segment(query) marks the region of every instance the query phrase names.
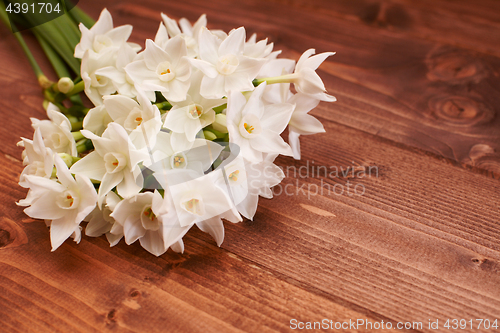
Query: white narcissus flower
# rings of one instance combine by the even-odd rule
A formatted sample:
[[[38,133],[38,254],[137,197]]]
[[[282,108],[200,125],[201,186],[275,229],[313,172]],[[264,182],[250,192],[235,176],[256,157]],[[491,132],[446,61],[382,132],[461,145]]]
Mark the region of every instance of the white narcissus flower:
[[[188,92],[186,101],[179,103],[174,103],[173,107],[168,112],[165,119],[164,126],[172,131],[174,136],[179,136],[178,140],[186,139],[191,142],[195,139],[197,133],[207,126],[213,123],[215,119],[215,112],[213,108],[224,104],[228,100],[224,99],[207,99],[200,95],[200,86],[203,75],[200,71],[196,71],[192,76],[191,85]]]
[[[325,132],[323,126],[319,120],[308,114],[308,112],[315,108],[319,103],[322,95],[311,95],[303,93],[292,94],[290,90],[290,83],[271,84],[267,86],[263,95],[263,99],[268,103],[289,103],[295,105],[294,111],[290,120],[289,127],[289,143],[292,149],[294,158],[299,160],[301,156],[299,136]],[[294,66],[294,61],[287,59],[276,59],[268,62],[261,70],[258,77],[276,77],[281,75],[288,76]],[[329,95],[323,94],[323,97]]]
[[[125,67],[130,63],[134,61],[137,57],[137,53],[131,46],[127,44],[123,44],[117,52],[116,62],[114,66],[110,66],[99,69],[95,71],[95,75],[98,75],[102,77],[105,77],[111,80],[117,92],[122,95],[133,98],[137,96],[137,91],[134,84],[133,80],[129,77],[125,71]]]
[[[161,16],[165,25],[167,30],[170,37],[181,36],[185,40],[187,48],[187,56],[191,58],[195,58],[198,54],[198,41],[199,33],[202,27],[206,27],[207,23],[206,14],[201,15],[194,25],[191,25],[187,19],[183,18],[179,20],[180,29],[175,20],[170,19],[168,16],[162,13]]]
[[[36,131],[38,129],[41,133],[45,147],[52,149],[55,153],[66,153],[76,157],[77,155],[76,143],[71,133],[71,124],[67,117],[63,114],[60,111],[56,106],[49,102],[47,109],[47,115],[50,120],[39,120],[35,118],[31,118],[32,126]]]
[[[102,76],[96,73],[100,69],[115,65],[116,57],[116,51],[112,49],[109,49],[98,54],[92,54],[87,51],[82,58],[81,69],[81,74],[85,87],[85,93],[95,106],[102,105],[102,96],[111,94],[116,92],[116,88],[112,80],[105,76]]]
[[[307,135],[325,132],[324,128],[321,122],[313,116],[308,114],[308,112],[315,108],[318,104],[319,100],[308,95],[300,93],[297,93],[290,98],[287,102],[294,104],[295,108],[289,123],[289,143],[292,148],[294,159],[301,159],[299,135]]]
[[[37,176],[27,175],[26,180],[31,190],[35,194],[30,203],[31,206],[23,210],[27,215],[33,218],[51,220],[50,225],[50,231],[52,251],[56,250],[63,242],[73,234],[78,235],[80,231],[79,224],[96,206],[97,194],[92,184],[88,178],[79,174],[74,178],[70,173],[66,165],[58,155],[54,155],[54,159],[57,171],[57,181]],[[74,240],[78,240],[77,236]]]
[[[169,38],[167,30],[163,22],[161,22],[155,36],[154,43],[158,45],[160,48],[165,49]]]
[[[268,57],[271,53],[273,49],[274,43],[267,44],[267,38],[258,42],[256,41],[257,35],[253,34],[245,44],[243,54],[252,58],[264,58]],[[272,56],[274,57],[278,55],[282,51],[278,51]]]
[[[195,224],[203,231],[211,234],[215,240],[219,247],[222,242],[224,237],[224,230],[221,217],[233,223],[241,222],[242,220],[234,205],[225,191],[214,184],[222,175],[220,169],[200,177],[188,171],[174,172],[166,175],[169,190],[173,199],[176,213],[181,226],[191,226]]]
[[[91,109],[90,109],[83,120],[83,128],[99,136],[101,136],[104,131],[109,123],[113,121],[113,120],[109,115],[104,105],[99,105]]]
[[[245,40],[245,29],[241,27],[229,33],[227,38],[222,41],[205,27],[201,29],[199,40],[199,59],[189,59],[192,65],[201,70],[205,76],[203,77],[200,90],[201,95],[207,98],[221,98],[229,95],[229,91],[252,91],[254,88],[252,81],[257,75],[260,69],[266,61],[265,59],[256,59],[243,55]]]
[[[258,163],[250,164],[246,166],[248,188],[249,192],[246,198],[242,202],[237,205],[238,210],[247,218],[252,219],[257,208],[258,195],[259,196],[269,199],[273,197],[272,187],[278,185],[285,176],[281,168],[280,168],[273,163],[278,154],[266,154],[262,162]]]
[[[85,234],[90,237],[99,237],[105,234],[109,242],[111,247],[117,244],[123,236],[123,232],[116,232],[115,234],[111,233],[111,229],[115,226],[115,220],[110,215],[117,205],[121,200],[118,195],[111,191],[105,196],[105,204],[100,208],[95,206],[94,210],[83,220],[89,222],[85,228]],[[119,227],[114,229],[120,229]]]
[[[129,64],[124,68],[130,77],[140,89],[150,93],[147,97],[151,98],[155,95],[150,92],[160,91],[165,98],[169,101],[178,102],[185,100],[190,81],[191,71],[191,67],[186,57],[187,53],[186,45],[184,39],[178,36],[168,40],[164,49],[160,47],[151,40],[147,40],[145,49],[141,54],[143,58]]]
[[[24,177],[28,175],[33,175],[47,178],[51,178],[53,168],[54,164],[53,159],[53,151],[45,146],[40,129],[37,128],[34,133],[33,141],[23,138],[21,144],[25,147],[26,156],[22,163],[26,166],[21,173],[19,182],[20,186],[27,188],[29,186]]]
[[[157,138],[156,144],[152,150],[152,155],[155,162],[153,165],[148,165],[148,168],[158,173],[174,169],[182,170],[187,169],[195,171],[200,175],[207,171],[222,151],[223,147],[217,143],[203,139],[195,139],[192,143],[186,142],[188,145],[181,144],[176,146],[171,144],[171,133],[159,132]]]
[[[316,51],[313,49],[309,49],[303,53],[297,63],[293,74],[294,78],[293,82],[297,91],[310,95],[317,99],[324,101],[332,102],[336,100],[334,96],[329,95],[325,93],[326,90],[322,80],[316,72],[316,70],[326,58],[335,54],[335,52],[327,52],[312,56]]]
[[[179,242],[191,226],[181,226],[176,217],[171,200],[169,198],[163,199],[160,193],[156,190],[153,192],[144,192],[123,200],[117,204],[113,212],[110,216],[116,220],[116,223],[122,225],[125,242],[129,245],[139,240],[143,248],[155,255],[159,256],[167,251],[169,247]]]
[[[85,52],[88,51],[98,54],[106,51],[110,49],[116,50],[126,43],[132,31],[132,25],[124,25],[119,27],[113,28],[113,23],[111,15],[106,8],[102,10],[99,18],[91,29],[86,28],[81,22],[79,26],[81,33],[81,38],[80,43],[76,45],[74,56],[77,58],[83,58]],[[140,50],[140,45],[132,44],[135,49]]]
[[[156,137],[162,126],[160,111],[157,106],[151,104],[147,97],[142,92],[138,92],[137,98],[137,102],[131,98],[120,95],[112,95],[104,97],[104,104],[109,115],[114,122],[122,126],[127,132],[132,142],[137,149],[154,146],[156,141]]]
[[[312,95],[301,93],[293,94],[290,90],[290,83],[268,84],[262,98],[268,103],[289,103],[295,105],[294,111],[290,120],[289,127],[289,143],[292,149],[294,158],[299,160],[301,156],[299,136],[325,132],[323,126],[319,120],[308,114],[308,112],[315,108],[319,104],[320,100],[317,95]],[[283,75],[287,76],[293,69],[294,61],[287,59],[272,60],[263,67],[259,76],[268,77]]]
[[[278,77],[284,75],[292,73],[295,66],[295,61],[288,59],[283,59],[274,59],[270,60],[264,65],[259,73],[258,78]],[[287,102],[290,94],[290,83],[278,83],[276,84],[268,84],[263,94],[263,100],[266,102],[271,104],[276,103],[282,103]]]
[[[90,131],[82,130],[81,133],[87,138],[92,140],[95,150],[90,153],[83,158],[71,166],[71,173],[84,175],[89,178],[100,181],[98,203],[100,208],[106,194],[116,186],[117,191],[119,195],[125,198],[132,196],[139,192],[143,188],[136,183],[141,181],[138,163],[148,158],[148,154],[144,151],[137,150],[130,140],[125,129],[118,124],[114,123],[110,123],[100,138]]]
[[[283,171],[277,166],[273,162],[277,155],[275,154],[265,154],[263,161],[258,163],[249,163],[241,154],[228,164],[224,166],[224,171],[225,179],[222,181],[227,185],[228,191],[239,213],[248,219],[252,220],[257,208],[259,195],[265,198],[272,198],[273,194],[271,188],[280,183],[284,176]],[[221,179],[216,183],[222,188]]]
[[[230,142],[236,144],[240,147],[242,155],[248,160],[253,163],[259,162],[263,160],[263,153],[281,154],[289,156],[292,156],[292,151],[289,145],[282,139],[280,135],[288,124],[294,108],[292,104],[285,103],[265,105],[261,99],[266,84],[262,82],[251,95],[248,102],[240,92],[232,92],[228,100],[228,107],[226,112],[227,126]]]

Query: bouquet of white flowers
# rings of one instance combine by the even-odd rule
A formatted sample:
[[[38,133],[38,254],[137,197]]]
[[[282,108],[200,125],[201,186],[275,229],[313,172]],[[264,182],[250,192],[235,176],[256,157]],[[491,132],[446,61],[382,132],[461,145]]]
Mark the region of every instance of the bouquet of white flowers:
[[[211,234],[220,247],[224,237],[223,219],[234,223],[254,217],[259,197],[272,198],[271,188],[281,182],[285,173],[273,163],[278,154],[300,158],[299,136],[324,132],[323,124],[307,113],[323,101],[335,101],[334,97],[325,93],[325,86],[315,70],[331,53],[314,54],[314,49],[307,50],[297,61],[277,57],[281,51],[273,51],[273,44],[252,36],[247,40],[245,29],[241,27],[228,32],[206,29],[207,21],[204,14],[192,25],[185,19],[176,21],[163,14],[155,39],[146,41],[143,52],[139,45],[127,42],[133,28],[129,25],[114,27],[110,13],[105,8],[95,24],[81,13],[72,17],[81,18],[79,40],[72,43],[75,58],[69,63],[55,44],[48,43],[42,25],[33,30],[61,78],[53,83],[32,63],[44,91],[48,120],[31,119],[34,132],[33,140],[23,138],[19,145],[24,147],[23,162],[26,166],[20,177],[20,185],[29,189],[27,197],[19,202],[28,216],[44,220],[49,227],[53,252],[70,236],[79,243],[82,231],[81,223],[86,220],[85,234],[94,238],[105,234],[112,247],[124,238],[127,245],[138,241],[148,251],[158,256],[170,249],[183,252],[183,237],[193,225]],[[78,79],[71,80],[67,68],[74,68],[73,61],[81,65]],[[94,105],[87,109],[78,95],[82,90]],[[288,145],[280,135],[288,125]],[[76,33],[59,31],[63,35]]]

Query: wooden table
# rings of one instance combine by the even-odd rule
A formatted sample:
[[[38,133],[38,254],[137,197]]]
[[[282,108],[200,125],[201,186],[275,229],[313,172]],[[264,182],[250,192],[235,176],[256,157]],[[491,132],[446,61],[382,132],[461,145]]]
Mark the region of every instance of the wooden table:
[[[329,92],[338,98],[337,103],[322,103],[312,113],[324,123],[327,133],[302,138],[302,161],[280,158],[276,162],[286,170],[293,166],[303,174],[290,173],[277,190],[289,190],[271,200],[262,199],[254,221],[226,225],[225,242],[218,248],[210,236],[194,228],[185,236],[185,254],[168,253],[156,259],[137,244],[126,246],[123,242],[111,249],[105,238],[84,237],[79,245],[69,240],[51,254],[49,233],[43,222],[28,218],[15,203],[27,193],[16,184],[22,168],[19,148],[15,146],[20,137],[33,137],[29,117],[45,118],[40,91],[28,64],[10,31],[0,26],[1,193],[0,242],[0,332],[174,332],[293,331],[309,322],[328,321],[328,331],[383,331],[397,331],[399,321],[410,331],[443,332],[500,331],[494,328],[486,329],[477,319],[500,320],[500,2],[492,0],[471,1],[345,0],[239,0],[140,1],[80,0],[80,7],[96,18],[105,5],[114,17],[115,25],[134,24],[132,41],[144,44],[145,38],[153,38],[163,12],[176,19],[186,17],[194,22],[202,12],[208,15],[209,28],[231,29],[244,25],[249,33],[257,32],[259,39],[268,37],[285,56],[297,59],[307,48],[316,48],[317,52],[336,51],[319,70]],[[446,329],[446,320],[465,319],[467,328],[463,330]],[[339,174],[325,174],[320,166],[339,170]],[[438,331],[428,325],[438,321]],[[348,167],[356,173],[341,174]],[[352,322],[370,324],[351,326]]]

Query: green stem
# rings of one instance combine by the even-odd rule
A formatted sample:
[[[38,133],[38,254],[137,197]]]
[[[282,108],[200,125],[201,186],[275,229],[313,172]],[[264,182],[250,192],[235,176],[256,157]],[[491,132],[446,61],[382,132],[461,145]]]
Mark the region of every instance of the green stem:
[[[74,21],[77,23],[83,23],[84,26],[90,29],[95,23],[95,21],[83,11],[79,8],[76,6],[70,10],[69,13]]]
[[[76,157],[66,153],[60,153],[58,154],[68,167],[69,168],[75,163],[81,159],[80,157]]]
[[[70,77],[70,73],[67,68],[64,62],[59,55],[50,45],[40,34],[39,32],[33,31],[34,34],[41,46],[43,50],[53,67],[55,71],[59,78],[66,77]]]
[[[51,21],[56,29],[60,32],[62,36],[66,41],[73,51],[75,47],[80,41],[80,31],[76,28],[76,24],[65,14]]]
[[[80,154],[88,151],[94,148],[91,140],[87,139],[82,139],[76,143],[77,148],[77,152]]]
[[[68,111],[68,115],[67,113],[66,116],[70,122],[71,126],[72,134],[75,140],[78,141],[84,138],[86,138],[82,135],[81,135],[80,131],[82,128],[83,123],[81,118],[76,117],[70,113],[72,112],[70,112],[71,107]]]
[[[227,108],[227,103],[224,104],[213,108],[213,109],[217,114],[222,112],[223,110]]]
[[[73,36],[76,37],[76,41],[75,46],[80,42],[81,37],[81,33],[78,27],[78,23],[74,22],[74,21],[71,16],[67,11],[65,7],[65,15],[62,15],[63,21],[64,21],[64,25],[69,27]],[[66,1],[62,1],[63,4]]]
[[[168,109],[168,110],[172,108],[172,105],[167,101],[163,102],[155,103],[153,105],[157,106],[160,110],[164,109]]]
[[[14,33],[16,39],[20,45],[28,60],[31,66],[41,85],[49,84],[47,83],[51,81],[49,81],[44,74],[23,38],[19,31]],[[5,26],[9,27],[13,32],[15,27],[11,23],[8,17],[7,13],[5,9],[4,2],[0,2],[0,19],[7,25]]]
[[[47,23],[33,27],[32,30],[38,32],[51,46],[67,64],[75,74],[79,74],[80,68],[80,64],[78,60],[73,56],[74,52],[67,40],[63,38],[64,32],[60,32],[51,22],[47,22]]]
[[[45,100],[49,101],[49,102],[53,103],[57,102],[55,100],[55,98],[53,94],[50,90],[51,89],[44,89],[43,93],[44,95]]]
[[[21,32],[17,32],[15,33],[14,34],[15,38],[17,39],[20,45],[28,59],[29,62],[35,74],[39,80],[39,82],[41,78],[46,78],[46,77],[37,62],[24,40],[20,33]]]
[[[286,83],[290,83],[295,81],[298,77],[297,74],[293,73],[295,74],[289,74],[276,77],[272,77],[259,79],[254,79],[252,82],[254,86],[258,86],[260,84],[264,82],[267,82],[267,84]]]
[[[67,113],[68,115],[68,109],[60,103],[55,102],[55,104],[53,101],[53,104],[59,108],[60,112],[66,115]]]
[[[39,32],[45,39],[59,54],[67,63],[69,67],[77,73],[79,72],[79,63],[73,56],[74,50],[71,44],[65,38],[68,32],[68,27],[61,27],[58,19],[50,20],[50,15],[42,13],[32,12],[29,11],[21,16],[22,18],[27,21],[32,30]],[[26,0],[26,3],[30,3],[34,4],[35,0]]]
[[[74,87],[71,91],[66,94],[67,97],[69,97],[73,95],[77,94],[85,90],[85,84],[83,80],[74,85]]]
[[[72,127],[72,130],[81,130],[83,127],[83,122],[81,121],[77,121],[79,122],[73,122],[71,123]]]
[[[75,140],[76,141],[77,141],[81,140],[85,138],[81,132],[79,131],[75,131],[77,132],[72,132],[72,135]]]
[[[83,106],[84,105],[74,104],[68,110],[69,114],[77,118],[78,118],[79,121],[84,118],[87,113],[88,113],[89,109]],[[78,95],[74,95],[69,98],[72,98],[77,96],[80,97]]]

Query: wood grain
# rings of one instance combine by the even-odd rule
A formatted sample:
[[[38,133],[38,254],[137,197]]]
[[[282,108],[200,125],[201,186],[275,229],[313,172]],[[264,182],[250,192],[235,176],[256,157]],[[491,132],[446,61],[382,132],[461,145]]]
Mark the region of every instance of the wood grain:
[[[230,29],[244,25],[248,32],[270,40],[287,57],[297,58],[305,50],[313,46],[318,52],[337,51],[319,70],[329,91],[339,99],[335,104],[322,104],[312,112],[325,124],[326,134],[301,137],[303,158],[300,162],[282,156],[276,161],[288,175],[272,200],[262,199],[254,221],[226,225],[226,238],[220,249],[209,236],[194,228],[185,238],[185,254],[168,253],[156,259],[137,244],[128,247],[122,242],[112,249],[104,238],[83,238],[79,245],[69,240],[52,254],[48,230],[43,222],[29,219],[15,203],[27,193],[16,184],[22,169],[19,148],[14,145],[21,136],[32,137],[29,117],[45,118],[38,86],[15,40],[6,28],[0,25],[0,141],[0,180],[0,331],[13,332],[291,332],[290,320],[346,322],[360,320],[375,322],[423,322],[420,332],[450,332],[442,326],[447,319],[500,319],[500,126],[498,114],[500,109],[500,48],[500,4],[496,1],[386,1],[268,0],[163,2],[156,0],[135,1],[81,0],[80,6],[96,18],[104,5],[111,11],[116,25],[134,24],[133,41],[144,45],[144,39],[154,37],[162,11],[176,19],[186,17],[193,21],[206,12],[210,28]],[[428,320],[441,322],[440,330],[429,330]],[[374,332],[364,327],[342,331]],[[41,65],[50,74],[46,60]],[[491,332],[496,330],[464,330]]]
[[[322,151],[329,153],[331,165],[346,168],[353,163],[378,166],[380,177],[350,178],[352,188],[357,184],[363,184],[367,192],[362,196],[328,194],[326,184],[341,184],[346,188],[347,179],[319,177],[288,177],[282,186],[290,185],[288,196],[283,194],[270,201],[262,199],[260,214],[250,229],[231,224],[228,239],[252,238],[250,245],[269,234],[267,245],[283,255],[292,252],[287,263],[275,261],[276,255],[264,247],[258,258],[268,265],[284,270],[299,279],[307,271],[315,271],[315,285],[351,300],[375,307],[382,313],[386,311],[399,319],[411,317],[425,322],[429,317],[442,319],[463,316],[485,316],[498,317],[500,301],[499,287],[498,217],[499,182],[479,175],[474,175],[427,156],[411,154],[383,143],[369,147],[355,144],[370,140],[353,140],[359,133],[335,126],[326,130],[337,132],[336,139],[310,140],[304,160],[309,161],[309,174],[314,173],[310,164],[321,165],[314,154]],[[243,241],[228,241],[222,246],[233,251],[248,252]],[[336,216],[313,213],[302,207],[311,204]],[[289,160],[281,159],[281,165],[286,169],[290,165]],[[271,245],[277,233],[282,242]],[[300,188],[307,189],[312,184],[310,192],[301,193]],[[306,266],[305,270],[297,272],[294,267]],[[318,187],[324,189],[324,193],[315,195]],[[241,237],[229,237],[233,231]],[[299,162],[295,167],[308,166]],[[487,242],[489,234],[495,238]]]

